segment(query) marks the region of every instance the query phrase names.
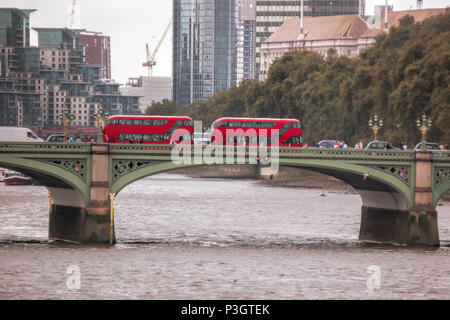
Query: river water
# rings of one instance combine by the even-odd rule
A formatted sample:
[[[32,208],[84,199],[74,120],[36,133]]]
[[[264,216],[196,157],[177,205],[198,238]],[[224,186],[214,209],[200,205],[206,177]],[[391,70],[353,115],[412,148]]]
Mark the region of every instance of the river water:
[[[48,206],[47,189],[37,186],[0,186],[0,299],[450,299],[450,202],[438,207],[441,248],[422,248],[358,242],[361,202],[360,195],[341,191],[327,191],[323,198],[319,189],[291,188],[264,185],[257,181],[191,178],[176,174],[160,174],[134,183],[120,193],[115,202],[115,217],[117,244],[113,247],[85,245],[48,241]]]

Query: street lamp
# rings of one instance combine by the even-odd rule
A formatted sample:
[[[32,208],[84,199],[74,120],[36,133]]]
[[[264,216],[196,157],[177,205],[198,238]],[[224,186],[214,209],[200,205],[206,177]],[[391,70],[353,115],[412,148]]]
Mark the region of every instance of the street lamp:
[[[379,120],[378,117],[376,114],[373,117],[373,121],[370,117],[368,125],[374,133],[375,139],[376,142],[377,140],[377,136],[378,132],[383,126],[383,120],[380,118]]]
[[[97,143],[103,143],[102,131],[104,124],[105,120],[109,117],[109,113],[104,113],[103,109],[104,108],[100,107],[97,112],[92,115],[97,123],[97,128],[98,126],[99,130],[97,137]]]
[[[71,121],[75,119],[75,116],[69,112],[71,111],[67,109],[63,111],[65,112],[59,114],[59,118],[62,122],[64,126],[64,140],[67,141],[67,129],[69,126]]]
[[[429,118],[424,114],[423,114],[421,119],[419,118],[417,119],[416,124],[422,135],[422,150],[426,150],[426,135],[428,131],[431,127],[432,126],[432,122],[431,118]]]

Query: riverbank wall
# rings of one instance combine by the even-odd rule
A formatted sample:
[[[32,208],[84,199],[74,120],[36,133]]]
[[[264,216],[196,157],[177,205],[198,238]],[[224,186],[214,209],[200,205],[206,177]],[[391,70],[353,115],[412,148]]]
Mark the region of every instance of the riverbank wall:
[[[261,183],[268,185],[291,187],[322,188],[329,189],[344,190],[350,192],[355,191],[352,187],[338,179],[333,177],[307,170],[291,167],[280,167],[277,173],[264,175],[260,171],[258,167],[253,165],[224,165],[220,166],[206,166],[181,169],[172,171],[172,173],[183,174],[195,178],[213,178],[236,179],[252,179],[257,180]]]

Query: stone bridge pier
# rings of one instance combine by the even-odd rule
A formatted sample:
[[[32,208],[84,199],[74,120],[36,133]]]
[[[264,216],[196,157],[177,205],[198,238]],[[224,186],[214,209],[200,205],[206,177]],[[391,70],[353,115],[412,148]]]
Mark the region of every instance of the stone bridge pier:
[[[414,245],[439,246],[440,244],[438,228],[438,221],[437,212],[433,203],[432,180],[432,152],[420,151],[415,153],[415,185],[413,191],[413,197],[414,205],[409,209],[399,201],[397,207],[386,208],[382,205],[389,202],[384,199],[376,199],[376,203],[366,204],[363,197],[363,204],[361,216],[361,222],[359,239],[391,243]]]
[[[92,159],[91,174],[92,180],[90,184],[90,204],[84,205],[82,199],[78,196],[76,191],[71,189],[52,188],[48,187],[52,195],[52,206],[49,215],[49,238],[54,239],[60,239],[85,243],[115,243],[114,221],[111,221],[111,206],[109,182],[109,145],[93,145],[91,153]]]

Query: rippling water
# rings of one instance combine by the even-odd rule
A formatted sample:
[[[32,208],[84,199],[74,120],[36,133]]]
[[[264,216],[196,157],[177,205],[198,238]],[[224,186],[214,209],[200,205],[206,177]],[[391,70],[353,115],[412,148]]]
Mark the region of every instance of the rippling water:
[[[17,187],[0,185],[0,299],[446,299],[450,298],[450,206],[448,202],[438,208],[441,248],[420,248],[362,243],[357,240],[359,231],[361,200],[358,194],[328,191],[323,198],[319,189],[288,188],[267,186],[251,180],[226,180],[194,179],[174,174],[162,174],[136,182],[125,189],[117,196],[115,216],[117,243],[114,247],[48,242],[48,206],[47,189],[35,186]],[[372,265],[377,266],[381,273],[380,289],[371,289],[368,285],[369,274],[367,268]],[[79,266],[81,280],[79,288],[71,288],[66,285],[72,274],[66,273],[71,265]]]

